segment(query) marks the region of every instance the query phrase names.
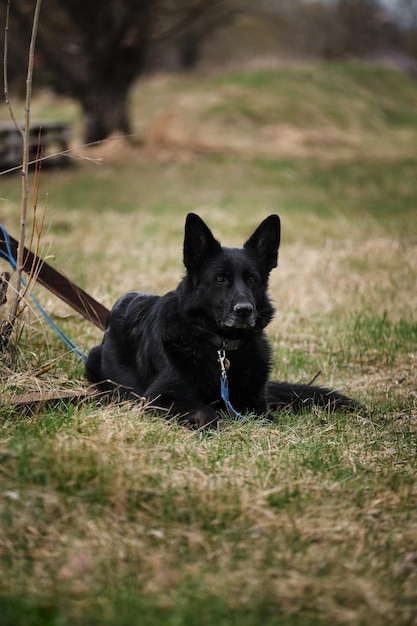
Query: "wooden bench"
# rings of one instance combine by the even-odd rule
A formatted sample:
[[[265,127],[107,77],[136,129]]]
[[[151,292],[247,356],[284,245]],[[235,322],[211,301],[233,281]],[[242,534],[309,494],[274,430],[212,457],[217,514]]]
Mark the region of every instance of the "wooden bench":
[[[59,153],[69,150],[69,142],[72,134],[71,125],[65,122],[43,121],[41,122],[32,122],[30,127],[29,138],[29,162],[35,161],[38,150],[40,145],[42,157],[52,156],[47,159],[46,163],[56,165],[70,162],[68,158]],[[19,166],[22,162],[22,135],[16,128],[12,122],[0,122],[0,170],[2,171]]]

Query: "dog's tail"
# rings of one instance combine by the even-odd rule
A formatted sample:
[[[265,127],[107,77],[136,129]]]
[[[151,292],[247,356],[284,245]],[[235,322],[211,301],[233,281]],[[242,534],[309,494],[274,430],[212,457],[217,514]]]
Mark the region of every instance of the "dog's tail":
[[[284,382],[268,382],[266,392],[267,402],[271,409],[289,409],[295,412],[299,412],[312,406],[320,407],[332,411],[341,409],[342,410],[358,408],[359,404],[354,400],[336,391],[323,387],[301,384],[295,384]]]

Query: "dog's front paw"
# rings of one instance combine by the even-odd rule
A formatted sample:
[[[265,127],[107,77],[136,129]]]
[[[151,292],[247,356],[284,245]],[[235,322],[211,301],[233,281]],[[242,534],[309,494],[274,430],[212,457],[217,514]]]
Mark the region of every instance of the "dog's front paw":
[[[187,414],[180,418],[180,423],[190,428],[199,430],[208,429],[216,429],[218,426],[218,416],[215,410],[208,406],[202,406],[192,410]]]

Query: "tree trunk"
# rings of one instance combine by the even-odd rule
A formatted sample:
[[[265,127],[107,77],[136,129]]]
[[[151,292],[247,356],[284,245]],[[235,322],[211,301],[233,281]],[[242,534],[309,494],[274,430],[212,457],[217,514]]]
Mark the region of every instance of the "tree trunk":
[[[128,101],[128,94],[129,88],[118,85],[111,88],[111,85],[100,86],[92,84],[90,89],[81,100],[84,117],[84,139],[86,143],[94,143],[105,139],[111,134],[116,132],[125,135],[131,135],[131,129],[129,120]]]
[[[228,0],[218,0],[115,0],[44,0],[37,41],[37,51],[52,84],[57,92],[75,98],[81,105],[84,116],[85,142],[96,142],[104,139],[114,132],[130,135],[128,96],[130,87],[145,69],[148,48],[157,38],[173,36],[197,28],[197,33],[207,33],[219,19],[224,20],[224,6],[228,7]],[[31,21],[33,0],[11,0],[10,11],[20,39],[25,42],[31,31]],[[184,62],[190,65],[195,64],[197,50],[192,34],[183,56]],[[230,14],[230,9],[226,9],[226,14]]]

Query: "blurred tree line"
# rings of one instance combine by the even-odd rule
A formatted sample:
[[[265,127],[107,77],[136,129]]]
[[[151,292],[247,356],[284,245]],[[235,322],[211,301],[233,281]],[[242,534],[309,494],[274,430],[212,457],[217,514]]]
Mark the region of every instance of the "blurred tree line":
[[[84,115],[85,141],[90,142],[106,139],[114,130],[127,134],[131,133],[128,105],[128,97],[131,86],[144,73],[159,70],[189,70],[203,62],[217,64],[263,55],[334,59],[348,57],[366,57],[375,54],[401,55],[405,67],[410,60],[417,59],[417,0],[397,0],[392,9],[382,0],[230,0],[95,0],[43,0],[37,42],[35,86],[49,85],[58,93],[67,95],[79,101]],[[15,91],[24,88],[29,40],[35,0],[10,0],[10,21],[8,31],[8,73],[10,89]],[[2,2],[0,17],[4,25],[6,2]],[[4,39],[4,27],[0,35]],[[415,67],[411,61],[409,68]]]

